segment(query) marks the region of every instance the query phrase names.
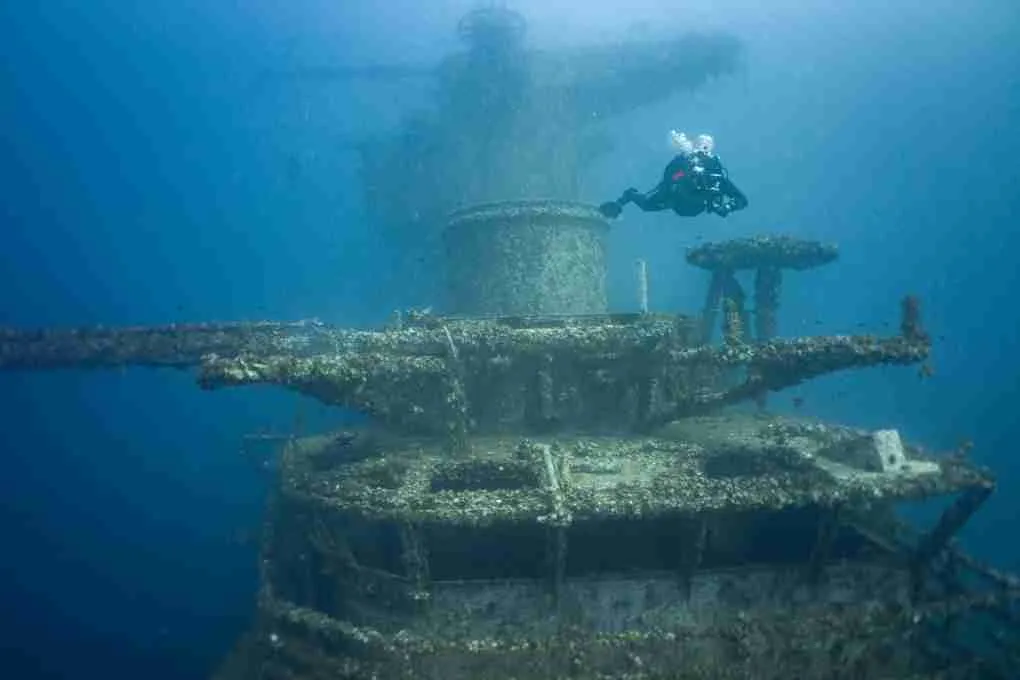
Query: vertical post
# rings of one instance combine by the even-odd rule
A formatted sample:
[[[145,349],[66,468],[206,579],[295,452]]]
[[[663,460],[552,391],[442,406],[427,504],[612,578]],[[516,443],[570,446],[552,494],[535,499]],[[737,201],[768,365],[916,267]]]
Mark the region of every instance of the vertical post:
[[[693,579],[702,563],[707,542],[708,530],[708,525],[704,516],[693,516],[685,521],[685,529],[681,531],[686,534],[688,550],[685,550],[681,557],[680,572],[680,582],[685,598],[690,599],[691,595]]]
[[[535,359],[533,364],[534,371],[529,381],[525,396],[525,410],[524,415],[526,426],[532,429],[545,432],[555,427],[557,422],[557,408],[555,394],[555,385],[553,372],[554,364],[553,358],[549,353]]]
[[[465,391],[463,370],[458,351],[448,327],[444,325],[443,329],[448,343],[448,353],[444,360],[447,371],[446,384],[448,391],[446,398],[446,408],[447,447],[449,453],[456,455],[461,455],[470,452],[467,396]]]
[[[904,297],[901,303],[901,334],[908,341],[926,344],[930,342],[930,337],[923,327],[921,317],[920,300],[915,296],[909,295]]]
[[[727,272],[720,269],[714,269],[711,274],[711,279],[701,317],[701,344],[707,344],[711,342],[726,280]]]
[[[781,270],[777,267],[767,266],[757,269],[755,279],[755,318],[756,324],[755,335],[758,342],[767,342],[776,336],[777,330],[777,316],[782,278]]]
[[[429,588],[429,574],[427,557],[423,540],[418,526],[410,520],[406,520],[400,523],[401,555],[405,575],[410,583],[409,597],[412,607],[421,608],[427,603],[430,595]]]
[[[644,259],[637,260],[638,276],[639,306],[640,313],[645,316],[648,312],[648,287],[647,264]]]
[[[816,526],[816,535],[809,560],[807,571],[808,581],[813,585],[819,584],[826,565],[829,559],[841,525],[840,520],[840,507],[836,506],[831,510],[820,510]]]
[[[747,314],[745,303],[746,296],[739,282],[731,270],[727,270],[722,274],[721,285],[721,296],[723,300],[724,312],[723,334],[725,343],[731,346],[744,344],[747,340],[748,329]]]
[[[661,402],[661,387],[659,379],[653,371],[643,371],[639,368],[634,375],[639,378],[638,382],[637,401],[635,419],[635,428],[644,431],[648,424],[654,422],[657,415],[663,411],[663,406]]]
[[[725,311],[723,327],[723,338],[725,345],[732,347],[742,345],[744,341],[744,329],[741,315],[737,303],[731,298],[725,298]]]
[[[705,298],[705,306],[702,310],[701,342],[704,346],[712,342],[712,334],[715,330],[715,319],[719,312],[719,306],[722,301],[722,292],[725,286],[726,272],[720,269],[712,269],[712,279],[708,285],[708,294]]]
[[[736,339],[739,344],[747,342],[750,328],[746,303],[746,295],[740,283],[737,279],[734,271],[726,270],[723,275],[722,282],[722,297],[724,301],[724,312],[727,317],[724,321],[732,329],[738,329],[736,337],[730,336],[728,340]]]
[[[566,576],[567,543],[568,539],[567,531],[572,522],[572,514],[567,503],[565,487],[569,482],[570,470],[569,452],[553,444],[539,444],[522,441],[518,450],[518,455],[524,454],[539,473],[543,488],[548,493],[550,513],[540,520],[546,525],[547,546],[548,586],[554,609],[558,614],[562,601]]]

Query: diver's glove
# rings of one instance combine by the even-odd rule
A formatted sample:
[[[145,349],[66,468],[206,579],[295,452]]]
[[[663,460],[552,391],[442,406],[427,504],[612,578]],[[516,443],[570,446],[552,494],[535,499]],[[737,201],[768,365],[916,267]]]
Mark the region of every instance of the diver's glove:
[[[638,189],[632,187],[625,190],[621,197],[615,201],[605,202],[599,206],[599,212],[605,217],[611,219],[615,219],[621,214],[623,206],[633,201],[636,197],[642,195]]]
[[[609,201],[600,205],[598,209],[603,216],[609,219],[615,219],[622,213],[622,207],[618,201]]]
[[[725,217],[731,213],[746,207],[746,200],[739,200],[729,195],[716,196],[708,202],[708,210],[721,217]]]

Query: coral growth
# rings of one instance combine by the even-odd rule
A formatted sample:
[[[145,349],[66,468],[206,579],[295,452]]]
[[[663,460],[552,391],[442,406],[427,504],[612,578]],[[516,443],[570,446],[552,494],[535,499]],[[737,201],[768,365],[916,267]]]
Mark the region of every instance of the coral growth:
[[[921,305],[920,300],[917,296],[911,295],[906,295],[901,302],[901,332],[904,338],[911,341],[921,342],[926,344],[930,342],[930,337],[923,327],[921,316]]]

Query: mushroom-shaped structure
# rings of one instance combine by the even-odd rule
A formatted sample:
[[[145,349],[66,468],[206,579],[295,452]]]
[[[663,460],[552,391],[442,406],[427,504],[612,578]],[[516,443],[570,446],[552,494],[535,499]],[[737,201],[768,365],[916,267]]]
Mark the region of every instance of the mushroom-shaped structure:
[[[746,328],[745,295],[735,276],[736,270],[755,269],[755,336],[758,341],[767,341],[776,335],[776,320],[783,269],[804,270],[824,265],[836,259],[839,251],[835,245],[803,240],[788,236],[769,235],[739,239],[718,243],[709,243],[690,250],[687,255],[687,262],[713,273],[703,313],[702,340],[709,343],[719,304],[725,297],[728,309],[725,333],[727,337],[740,334],[740,328]]]

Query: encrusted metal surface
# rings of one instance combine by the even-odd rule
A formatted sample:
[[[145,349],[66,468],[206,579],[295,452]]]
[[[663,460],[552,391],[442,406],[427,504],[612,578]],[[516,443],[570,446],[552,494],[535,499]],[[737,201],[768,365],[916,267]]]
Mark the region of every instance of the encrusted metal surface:
[[[243,354],[255,355],[289,353],[300,354],[315,346],[327,330],[324,325],[314,321],[287,322],[254,322],[193,324],[173,324],[164,326],[59,328],[30,330],[0,327],[0,369],[32,369],[112,367],[130,365],[188,367],[198,364],[203,356],[214,354],[232,355]]]
[[[925,360],[931,347],[926,337],[831,336],[747,344],[738,339],[721,347],[692,346],[698,328],[686,318],[648,317],[628,323],[578,324],[567,322],[555,326],[518,328],[500,322],[436,320],[434,327],[355,336],[357,343],[379,349],[371,353],[343,352],[308,357],[266,356],[207,357],[202,366],[200,381],[207,388],[273,382],[329,402],[371,413],[390,426],[413,431],[445,431],[457,420],[466,429],[480,432],[509,431],[529,433],[572,428],[585,431],[636,430],[780,389],[832,371],[886,364],[906,364]],[[743,379],[724,385],[719,376],[740,367],[746,368]]]
[[[464,209],[451,215],[445,231],[449,293],[448,309],[451,313],[480,315],[501,314],[599,314],[607,310],[605,238],[609,225],[593,207],[581,204],[550,201],[523,201],[488,204]]]
[[[409,310],[398,314],[390,327],[378,330],[337,327],[314,319],[291,322],[259,321],[250,322],[173,324],[160,326],[55,328],[27,329],[0,327],[0,369],[32,369],[114,367],[126,365],[192,367],[208,356],[277,356],[308,357],[327,354],[388,352],[443,355],[448,345],[443,327],[452,329],[466,338],[477,338],[480,343],[498,335],[498,329],[535,329],[537,336],[542,337],[541,329],[582,329],[595,341],[613,342],[615,329],[641,322],[640,326],[682,323],[684,317],[629,314],[516,316],[487,316],[479,318],[439,317],[426,310]]]
[[[608,224],[596,207],[588,204],[568,201],[542,200],[531,200],[527,201],[510,201],[483,203],[460,209],[451,213],[446,226],[451,227],[467,225],[478,226],[482,223],[492,221],[497,222],[508,219],[546,217],[557,220],[562,219],[592,220],[604,224],[608,229]]]
[[[766,610],[722,609],[709,625],[653,627],[593,635],[566,625],[552,635],[502,636],[399,633],[387,636],[369,627],[354,626],[283,601],[267,600],[259,633],[221,678],[260,677],[269,679],[293,677],[294,669],[314,669],[312,677],[445,679],[451,678],[544,680],[563,677],[642,680],[744,678],[784,680],[791,677],[818,680],[869,678],[1006,678],[1003,668],[987,661],[955,653],[950,643],[937,644],[937,631],[1005,602],[1016,602],[1020,593],[1008,591],[991,595],[959,595],[938,601],[909,604],[901,600],[859,599],[836,604],[809,602]]]
[[[456,456],[434,438],[412,438],[375,428],[291,441],[283,455],[277,513],[265,542],[259,624],[222,670],[220,678],[385,677],[434,680],[460,678],[740,678],[932,677],[951,668],[957,677],[1000,677],[1010,654],[981,659],[948,645],[942,633],[950,622],[973,621],[1015,607],[1019,591],[1008,583],[986,592],[966,592],[929,582],[921,591],[906,549],[870,543],[865,534],[837,549],[827,527],[854,526],[859,517],[880,522],[895,500],[992,487],[989,476],[957,459],[932,460],[913,446],[899,468],[873,473],[853,467],[844,450],[869,432],[805,420],[736,415],[691,418],[672,423],[650,437],[476,437]],[[743,563],[748,547],[759,530],[774,531],[807,509],[812,522],[794,519],[784,543],[814,543],[809,560],[800,560],[798,548],[775,564]],[[680,544],[670,572],[640,571],[636,546],[666,539]],[[623,572],[600,566],[593,550],[605,558],[624,551]],[[448,580],[458,569],[479,573],[465,580]]]
[[[774,510],[807,505],[832,506],[899,498],[919,498],[989,484],[986,478],[967,467],[921,460],[916,450],[915,464],[885,474],[854,469],[838,459],[838,443],[855,435],[823,426],[773,420],[697,419],[665,428],[658,438],[572,437],[537,438],[491,437],[472,440],[469,455],[452,459],[437,442],[392,439],[385,450],[366,460],[323,470],[314,461],[325,452],[339,456],[328,438],[310,447],[287,468],[284,491],[314,505],[341,509],[367,519],[489,526],[501,522],[564,522],[615,517],[651,517],[664,514]],[[553,498],[546,471],[546,453],[557,464],[559,500]],[[356,437],[341,444],[353,459],[361,458]],[[714,441],[705,434],[716,427],[727,433],[723,441]],[[689,428],[697,428],[702,434],[691,436]]]
[[[766,267],[800,270],[821,266],[835,260],[839,253],[835,245],[800,239],[788,236],[756,236],[717,243],[707,243],[689,250],[686,256],[688,263],[701,268],[711,270],[727,270],[752,269]]]
[[[654,403],[647,395],[671,386],[711,385],[711,378],[698,375],[716,368],[666,364],[657,368],[651,355],[689,347],[695,326],[685,317],[647,315],[640,317],[557,318],[526,323],[519,319],[472,320],[432,318],[385,332],[337,337],[335,353],[296,357],[291,355],[265,356],[206,357],[200,376],[202,385],[209,388],[258,383],[275,383],[309,394],[327,403],[359,409],[402,431],[448,431],[454,426],[475,431],[541,431],[553,425],[592,428],[631,428],[668,402],[662,399]],[[345,350],[353,347],[372,348],[372,352]],[[652,382],[655,377],[665,377],[660,386]]]

